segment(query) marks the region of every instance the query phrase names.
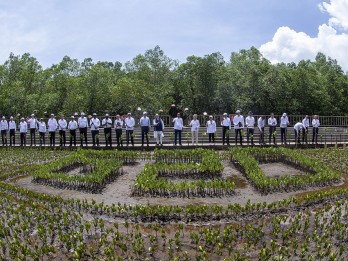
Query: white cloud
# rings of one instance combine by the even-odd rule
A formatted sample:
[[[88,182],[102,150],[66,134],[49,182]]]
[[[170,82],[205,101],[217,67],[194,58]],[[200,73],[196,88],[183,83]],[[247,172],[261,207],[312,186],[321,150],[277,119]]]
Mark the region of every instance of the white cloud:
[[[278,28],[271,41],[261,45],[260,50],[264,57],[268,59],[273,63],[284,62],[297,62],[303,59],[309,59],[313,60],[318,52],[321,52],[332,58],[337,60],[344,70],[348,71],[348,34],[344,32],[348,29],[348,0],[332,0],[328,3],[324,2],[319,5],[320,9],[330,14],[331,18],[329,19],[328,24],[323,24],[318,27],[318,33],[316,37],[311,37],[307,34],[303,32],[297,32],[288,27],[282,27]],[[336,30],[342,29],[341,34]]]

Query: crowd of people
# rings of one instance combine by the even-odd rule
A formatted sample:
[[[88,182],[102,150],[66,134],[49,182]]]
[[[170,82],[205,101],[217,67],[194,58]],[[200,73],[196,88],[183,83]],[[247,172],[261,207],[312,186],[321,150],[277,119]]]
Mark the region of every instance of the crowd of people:
[[[16,131],[19,130],[20,135],[20,146],[27,146],[26,140],[28,131],[30,136],[30,146],[36,146],[36,135],[38,131],[39,146],[46,146],[46,135],[48,131],[49,145],[54,148],[57,134],[58,130],[60,146],[66,146],[67,140],[66,133],[69,132],[69,146],[76,146],[77,138],[77,129],[79,133],[80,146],[88,146],[87,132],[89,127],[91,134],[93,147],[100,147],[99,138],[100,127],[104,129],[105,143],[106,147],[112,147],[112,129],[115,129],[116,139],[116,143],[118,147],[124,145],[124,139],[127,146],[131,145],[134,146],[134,130],[136,123],[130,112],[125,116],[116,115],[114,121],[107,113],[101,121],[94,112],[89,118],[83,112],[79,115],[73,115],[68,122],[62,114],[57,121],[55,114],[51,114],[50,118],[46,121],[42,118],[38,119],[34,114],[27,118],[21,118],[17,129],[17,124],[11,115],[8,121],[4,115],[0,122],[0,127],[3,146],[7,146],[7,137],[9,132],[9,146],[15,146],[15,141]],[[277,119],[272,112],[267,120],[267,125],[265,116],[260,116],[257,120],[250,111],[245,119],[240,110],[237,110],[233,118],[226,113],[223,114],[220,124],[222,128],[222,144],[230,145],[230,132],[234,129],[235,137],[235,144],[243,145],[243,140],[244,132],[246,131],[247,144],[254,144],[254,131],[257,127],[259,131],[259,144],[265,145],[265,127],[269,126],[268,137],[269,144],[276,144],[276,129],[278,125]],[[150,130],[152,125],[155,142],[157,146],[163,146],[163,138],[164,122],[159,113],[155,115],[152,122],[145,111],[143,115],[138,122],[141,128],[141,145],[149,145]],[[294,124],[294,129],[295,143],[308,143],[308,139],[310,124],[310,120],[307,114],[302,121]],[[184,120],[178,112],[176,116],[173,120],[174,130],[174,145],[182,145],[182,132],[184,128]],[[204,124],[208,135],[209,145],[215,144],[215,134],[217,130],[217,124],[212,115],[210,115],[208,120]],[[188,125],[191,129],[191,137],[193,145],[198,145],[198,138],[201,125],[195,113]],[[281,136],[281,144],[287,144],[287,130],[290,123],[287,114],[283,113],[279,120],[279,124]],[[318,115],[314,115],[311,123],[312,127],[312,143],[317,143],[320,123]],[[125,139],[122,131],[125,130]]]

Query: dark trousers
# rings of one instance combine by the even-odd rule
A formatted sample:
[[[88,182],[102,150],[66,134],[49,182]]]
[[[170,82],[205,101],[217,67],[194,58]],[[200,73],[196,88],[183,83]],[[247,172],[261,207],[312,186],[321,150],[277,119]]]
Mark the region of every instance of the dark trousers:
[[[264,133],[265,129],[263,126],[260,131],[259,142],[260,144],[264,144],[265,143],[264,138]]]
[[[179,145],[182,145],[181,140],[181,138],[182,130],[179,130],[175,129],[174,132],[174,144],[177,145],[177,139],[179,139]]]
[[[107,147],[109,144],[110,148],[112,145],[112,141],[111,128],[104,128],[104,132],[106,144]]]
[[[76,146],[76,130],[70,130],[70,145],[71,147],[74,140],[74,146]]]
[[[303,132],[302,138],[302,142],[308,143],[308,127],[304,129]]]
[[[7,147],[7,130],[1,130],[2,141],[2,145],[5,146],[6,145]]]
[[[304,132],[303,130],[299,130],[298,133],[295,129],[294,131],[295,137],[295,143],[296,143],[300,144],[301,136],[302,133],[302,140],[303,138]]]
[[[129,140],[131,140],[131,144],[134,145],[133,130],[126,130],[126,135],[127,147],[129,144]]]
[[[213,142],[214,144],[215,142],[215,137],[214,133],[209,133],[209,143]]]
[[[35,128],[31,128],[30,131],[30,136],[31,142],[30,146],[32,146],[34,144],[36,147],[36,130]]]
[[[61,146],[66,145],[66,131],[64,130],[59,130],[60,145]]]
[[[45,132],[39,132],[39,134],[40,146],[45,145]]]
[[[93,145],[94,147],[97,143],[97,146],[99,146],[99,130],[91,130],[92,138]]]
[[[235,129],[235,144],[237,144],[238,136],[239,134],[240,140],[240,145],[242,145],[242,135],[241,130],[243,129]]]
[[[254,144],[253,139],[254,133],[254,129],[252,128],[247,128],[247,142],[249,145],[249,137],[251,140],[251,144]]]
[[[81,147],[82,145],[83,147],[83,139],[85,140],[85,144],[87,147],[87,127],[83,128],[79,128],[80,136]]]
[[[281,128],[283,127],[280,128],[281,132],[281,143],[285,142],[286,145],[287,143],[286,137],[287,135],[287,128]]]
[[[318,134],[319,128],[317,127],[313,127],[313,133],[312,142],[315,143],[313,142],[317,143],[318,141]]]
[[[26,133],[25,132],[23,133],[21,132],[20,134],[21,146],[26,146]]]
[[[223,131],[222,135],[223,139],[223,146],[225,143],[225,139],[227,143],[228,146],[229,144],[229,132],[226,131],[229,131],[229,127],[227,126],[223,126]]]
[[[10,146],[15,145],[15,129],[10,129]]]
[[[120,146],[120,143],[122,147],[123,146],[123,142],[121,137],[122,135],[122,129],[115,129],[116,134],[117,146]]]
[[[275,145],[276,141],[276,137],[275,133],[276,129],[276,126],[270,126],[269,129],[269,143],[271,143],[271,139],[273,135],[273,142]]]
[[[54,146],[53,147],[55,146],[55,136],[56,132],[55,131],[51,131],[49,132],[50,146]]]
[[[148,135],[149,131],[149,127],[147,126],[141,126],[142,140],[142,145],[144,145],[144,139],[146,136],[147,145],[149,145],[149,139]]]

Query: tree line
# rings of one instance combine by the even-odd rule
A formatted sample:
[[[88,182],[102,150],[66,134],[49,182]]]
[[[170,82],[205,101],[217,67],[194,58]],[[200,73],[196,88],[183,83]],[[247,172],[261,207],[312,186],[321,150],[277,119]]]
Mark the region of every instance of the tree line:
[[[21,55],[10,54],[8,59],[0,66],[0,113],[7,116],[28,115],[34,112],[40,117],[55,113],[71,114],[75,112],[121,114],[136,111],[138,106],[151,114],[163,110],[164,115],[173,113],[172,103],[179,112],[187,108],[190,112],[200,114],[204,112],[211,114],[232,113],[239,108],[245,115],[249,110],[257,114],[282,113],[295,114],[348,115],[348,75],[335,60],[319,52],[314,61],[302,60],[298,63],[287,63],[272,64],[254,47],[231,54],[229,61],[225,61],[219,51],[202,57],[190,56],[182,63],[165,55],[158,45],[154,48],[138,55],[130,61],[123,64],[119,62],[94,62],[90,57],[81,61],[65,56],[61,62],[44,69],[37,59],[28,53]]]

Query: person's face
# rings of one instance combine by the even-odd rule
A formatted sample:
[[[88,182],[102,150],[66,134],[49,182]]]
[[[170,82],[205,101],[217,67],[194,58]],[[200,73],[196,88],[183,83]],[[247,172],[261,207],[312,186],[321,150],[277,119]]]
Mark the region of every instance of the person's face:
[[[178,112],[177,117],[180,118],[180,113],[179,114]]]
[[[61,117],[62,121],[64,118],[63,114]]]
[[[272,113],[270,114],[272,118],[274,117],[274,113]]]

